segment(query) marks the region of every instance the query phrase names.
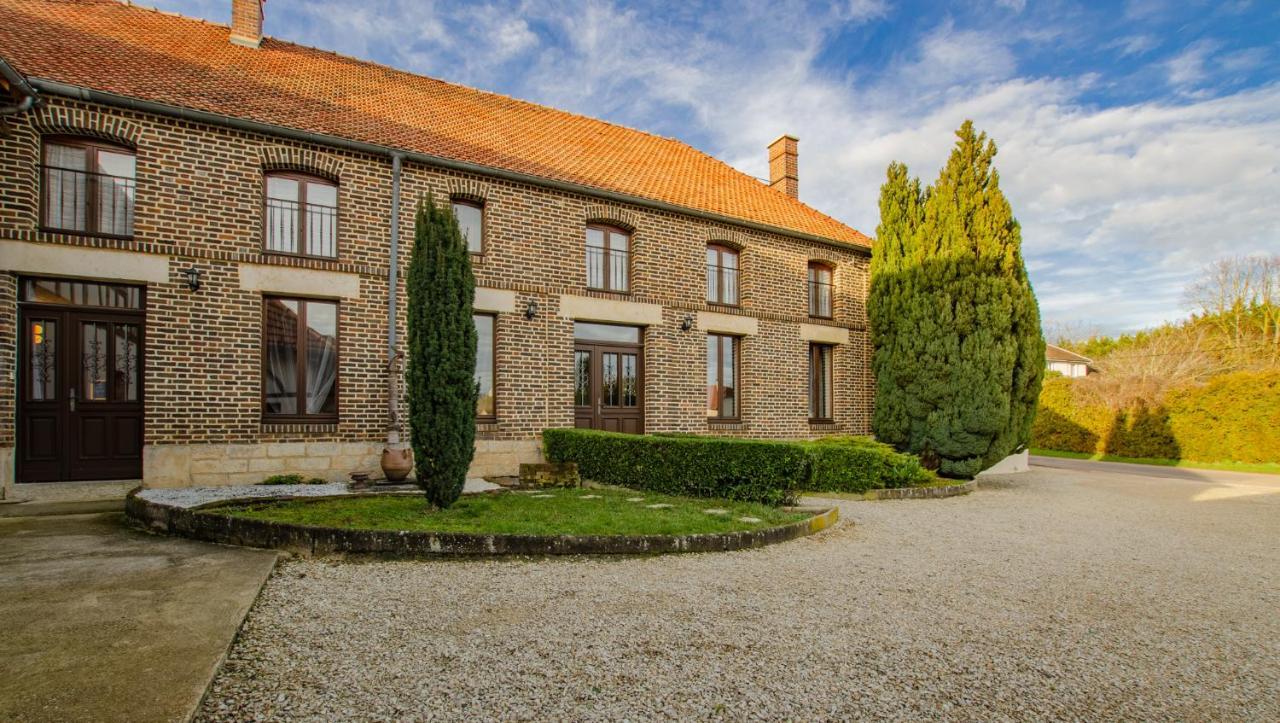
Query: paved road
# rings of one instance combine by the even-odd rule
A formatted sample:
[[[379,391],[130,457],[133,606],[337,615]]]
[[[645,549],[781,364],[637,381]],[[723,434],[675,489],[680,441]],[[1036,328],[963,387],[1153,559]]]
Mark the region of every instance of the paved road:
[[[1033,455],[1030,458],[1030,465],[1083,472],[1095,472],[1111,474],[1125,474],[1154,479],[1174,479],[1198,481],[1219,484],[1241,484],[1280,488],[1280,475],[1226,471],[1208,470],[1127,463],[1108,462]]]
[[[122,513],[0,519],[0,721],[184,721],[194,709],[276,559],[275,552],[231,548],[147,535],[125,527]]]
[[[813,537],[751,551],[652,558],[377,562],[289,561],[268,582],[199,715],[203,720],[619,720],[1228,720],[1280,721],[1280,488],[1037,467],[1024,475],[985,478],[976,494],[953,499],[839,503],[844,524]]]

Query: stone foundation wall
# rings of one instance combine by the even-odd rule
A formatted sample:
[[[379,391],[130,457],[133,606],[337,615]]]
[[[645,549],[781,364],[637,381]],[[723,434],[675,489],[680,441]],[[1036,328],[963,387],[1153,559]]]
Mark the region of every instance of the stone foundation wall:
[[[353,472],[369,472],[375,480],[381,476],[380,460],[383,444],[367,442],[275,442],[251,444],[149,445],[144,448],[144,486],[151,488],[255,484],[270,476],[280,474],[297,474],[333,482],[346,482]],[[536,440],[503,441],[495,440],[477,440],[475,457],[468,473],[469,477],[517,475],[520,462],[541,462],[540,446]]]

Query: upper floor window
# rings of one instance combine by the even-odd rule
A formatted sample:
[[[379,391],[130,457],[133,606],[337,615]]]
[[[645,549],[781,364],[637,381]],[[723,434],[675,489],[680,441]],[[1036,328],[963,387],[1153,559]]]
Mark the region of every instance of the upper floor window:
[[[474,201],[459,199],[453,199],[452,208],[465,241],[469,252],[473,254],[483,254],[483,231],[484,209],[482,204]]]
[[[95,140],[75,138],[55,138],[45,142],[43,146],[41,224],[46,229],[128,237],[133,235],[136,166],[134,152],[127,148]]]
[[[297,173],[275,172],[267,175],[264,221],[264,249],[269,252],[330,258],[337,257],[337,203],[338,187],[332,182],[316,177]]]
[[[629,292],[630,245],[630,234],[620,229],[606,226],[591,225],[586,228],[586,250],[587,284],[589,288],[617,292]]]
[[[708,303],[730,305],[737,305],[739,301],[738,278],[739,260],[737,250],[718,245],[709,245],[706,252],[707,274],[706,299]]]
[[[819,262],[811,262],[808,268],[809,316],[820,318],[832,318],[832,270],[830,266]]]

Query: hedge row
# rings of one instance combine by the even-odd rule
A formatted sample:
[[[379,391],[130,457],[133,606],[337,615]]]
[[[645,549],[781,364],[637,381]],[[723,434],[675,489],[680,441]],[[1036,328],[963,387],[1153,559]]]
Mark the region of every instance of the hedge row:
[[[1032,432],[1032,447],[1095,454],[1213,462],[1263,463],[1280,461],[1280,376],[1280,371],[1237,372],[1220,376],[1203,385],[1173,391],[1160,405],[1140,405],[1116,411],[1089,397],[1069,378],[1046,379],[1042,392],[1039,410]]]
[[[937,478],[923,467],[916,456],[897,452],[890,445],[859,437],[829,437],[803,444],[810,456],[812,467],[807,489],[814,491],[828,491],[861,493],[874,489],[907,487],[930,483]]]
[[[669,494],[761,502],[774,505],[793,503],[802,490],[859,492],[888,486],[898,487],[928,482],[933,476],[921,468],[916,458],[896,453],[886,445],[859,438],[832,438],[815,442],[755,440],[687,435],[635,435],[576,429],[550,429],[543,432],[544,451],[549,462],[577,462],[582,477],[598,482]]]

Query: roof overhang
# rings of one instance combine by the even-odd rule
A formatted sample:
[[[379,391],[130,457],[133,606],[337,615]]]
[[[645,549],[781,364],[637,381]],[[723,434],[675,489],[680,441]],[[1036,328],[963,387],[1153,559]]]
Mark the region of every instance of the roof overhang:
[[[0,106],[0,116],[17,114],[29,110],[37,102],[38,94],[25,77],[10,65],[4,58],[0,57],[0,81],[5,85],[7,90],[22,99],[16,104]]]
[[[871,254],[870,247],[836,240],[816,235],[586,185],[547,178],[479,164],[375,144],[263,122],[146,100],[40,78],[32,77],[28,83],[40,92],[130,110],[179,118],[185,120],[265,135],[275,136],[367,154],[390,157],[398,156],[407,161],[502,179],[525,184],[673,213],[821,244],[867,256]]]

